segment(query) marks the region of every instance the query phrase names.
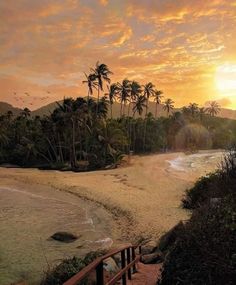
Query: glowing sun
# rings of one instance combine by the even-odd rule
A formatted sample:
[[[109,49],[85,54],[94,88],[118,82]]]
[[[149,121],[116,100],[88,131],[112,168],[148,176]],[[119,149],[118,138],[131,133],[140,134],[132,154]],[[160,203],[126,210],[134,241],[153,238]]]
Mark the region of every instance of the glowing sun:
[[[232,93],[234,90],[234,95],[236,91],[236,64],[225,64],[220,66],[219,66],[216,71],[216,75],[215,79],[216,81],[216,85],[219,91],[226,93]],[[232,94],[228,94],[229,96]]]

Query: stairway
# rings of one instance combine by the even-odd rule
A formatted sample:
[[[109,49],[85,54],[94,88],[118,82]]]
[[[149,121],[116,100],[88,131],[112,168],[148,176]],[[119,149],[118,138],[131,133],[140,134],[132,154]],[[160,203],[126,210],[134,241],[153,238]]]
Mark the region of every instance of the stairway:
[[[132,276],[132,280],[128,280],[127,283],[127,285],[155,285],[157,284],[157,280],[160,279],[161,273],[162,264],[144,264],[140,262],[138,262],[137,265],[137,273],[133,274]]]

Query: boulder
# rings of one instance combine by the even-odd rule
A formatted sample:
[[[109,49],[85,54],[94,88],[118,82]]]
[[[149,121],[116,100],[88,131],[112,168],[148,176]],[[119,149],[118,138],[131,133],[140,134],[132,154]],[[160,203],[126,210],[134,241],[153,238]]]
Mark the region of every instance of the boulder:
[[[149,242],[142,246],[141,251],[143,255],[154,253],[157,249],[157,245],[156,242],[152,241],[149,241]]]
[[[69,232],[58,232],[54,233],[51,237],[53,239],[58,241],[67,243],[72,242],[78,239],[78,236],[75,235]]]
[[[104,263],[104,266],[103,266],[105,270],[113,275],[117,273],[119,270],[119,268],[117,264],[113,258],[109,257],[110,258],[105,259],[103,263]]]
[[[156,251],[156,252],[149,254],[143,255],[141,261],[145,264],[154,264],[163,262],[164,258],[162,252],[160,251]]]

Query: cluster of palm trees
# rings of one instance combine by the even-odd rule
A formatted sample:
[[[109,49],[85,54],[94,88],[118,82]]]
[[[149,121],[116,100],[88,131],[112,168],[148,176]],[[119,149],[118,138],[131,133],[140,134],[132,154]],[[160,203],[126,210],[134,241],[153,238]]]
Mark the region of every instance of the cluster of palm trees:
[[[13,116],[12,111],[0,116],[0,162],[6,162],[30,165],[45,163],[51,167],[60,168],[78,169],[82,168],[91,169],[103,168],[107,165],[117,163],[124,153],[128,153],[132,150],[137,153],[159,151],[163,149],[170,149],[175,147],[174,141],[177,134],[187,123],[197,123],[207,127],[212,133],[212,139],[216,141],[216,145],[220,147],[225,146],[226,140],[234,140],[233,131],[223,138],[218,124],[224,122],[215,117],[221,109],[217,103],[211,101],[208,108],[200,108],[196,103],[192,103],[178,111],[174,110],[174,101],[170,99],[163,100],[163,92],[157,89],[153,83],[149,82],[143,86],[138,81],[125,79],[121,82],[111,83],[110,75],[112,74],[107,65],[97,62],[96,67],[92,69],[90,74],[85,74],[86,78],[83,82],[87,84],[88,90],[87,97],[81,97],[76,99],[68,98],[64,99],[50,115],[42,117],[32,117],[29,109],[25,108],[18,116]],[[120,105],[120,116],[113,118],[113,103],[117,101]],[[167,116],[163,117],[158,116],[158,107],[160,103]],[[149,113],[149,105],[155,101],[155,114]],[[110,108],[110,118],[108,119],[109,106]],[[97,99],[93,96],[96,91]]]
[[[216,116],[220,111],[220,106],[216,101],[212,101],[210,102],[208,107],[198,107],[200,106],[196,103],[189,103],[189,105],[182,108],[182,110],[185,115],[189,115],[189,114],[193,117],[197,115],[199,115],[201,118],[201,120],[206,113],[212,117]]]
[[[87,75],[85,72],[86,79],[82,82],[87,84],[88,90],[88,98],[94,94],[94,90],[98,91],[97,92],[97,100],[99,101],[101,92],[104,92],[104,84],[106,84],[107,91],[103,96],[109,100],[110,108],[110,117],[113,118],[113,112],[112,108],[115,101],[120,103],[120,117],[125,116],[131,117],[129,116],[135,117],[137,112],[141,117],[145,108],[145,117],[147,116],[149,108],[149,102],[152,98],[156,104],[155,117],[157,117],[157,106],[162,103],[163,96],[163,92],[161,90],[157,90],[155,86],[152,82],[148,82],[147,84],[143,85],[136,81],[132,81],[125,79],[121,82],[114,83],[110,84],[111,80],[109,76],[114,73],[111,72],[106,64],[101,64],[97,61],[95,68],[91,68],[91,73]],[[163,109],[167,111],[168,115],[174,108],[174,101],[171,99],[166,99],[163,103]]]

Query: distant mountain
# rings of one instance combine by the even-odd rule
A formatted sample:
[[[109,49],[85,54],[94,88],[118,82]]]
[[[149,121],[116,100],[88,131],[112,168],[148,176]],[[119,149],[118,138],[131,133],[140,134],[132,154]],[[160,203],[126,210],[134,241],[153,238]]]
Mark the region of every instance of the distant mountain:
[[[39,116],[50,115],[50,114],[57,106],[56,102],[51,103],[31,112],[32,116]],[[4,102],[0,102],[0,114],[5,114],[8,110],[12,111],[15,116],[19,115],[22,110],[9,104]],[[234,110],[222,108],[218,116],[224,118],[235,119],[236,121],[236,110]],[[120,104],[116,102],[113,105],[113,117],[118,117],[120,114]],[[167,114],[166,113],[163,109],[163,105],[158,105],[157,111],[158,117],[160,116],[164,116]],[[150,101],[149,106],[149,112],[152,112],[155,116],[155,103]],[[132,105],[130,108],[130,115],[132,115],[133,114],[132,109]],[[126,114],[127,112],[128,106],[126,106]],[[181,110],[176,108],[175,111]],[[145,111],[144,109],[143,116],[145,115]],[[109,111],[109,116],[110,114],[110,109]]]
[[[34,111],[32,113],[33,116],[40,115],[38,116],[49,115],[57,106],[56,102],[53,102]],[[234,110],[222,108],[218,116],[223,118],[236,119],[236,110]],[[113,110],[113,116],[114,118],[119,116],[120,114],[120,104],[116,102],[115,101],[112,108]],[[167,113],[163,110],[163,106],[161,103],[157,108],[157,113],[158,117],[161,116],[165,116],[166,114]],[[149,112],[152,112],[155,116],[155,112],[156,106],[154,102],[149,102]],[[134,114],[133,113],[132,110],[132,105],[130,108],[130,115]],[[174,110],[177,111],[181,109],[177,108]],[[126,114],[127,112],[128,106],[126,106]],[[145,115],[145,111],[144,109],[143,116]],[[110,114],[110,109],[109,111],[109,116]]]
[[[32,115],[35,116],[40,116],[49,115],[57,106],[56,102],[54,102],[40,108],[33,111],[32,110]],[[120,105],[118,102],[114,102],[113,106],[112,107],[113,116],[114,118],[120,116]],[[165,116],[166,113],[163,109],[162,105],[158,105],[157,112],[158,116]],[[155,104],[154,102],[150,102],[149,105],[149,112],[152,112],[154,115],[155,113]],[[132,116],[133,113],[132,109],[132,105],[130,108],[130,115]],[[128,106],[126,106],[126,113],[127,115],[128,107]],[[110,115],[110,111],[109,109],[108,115]],[[145,111],[144,109],[143,115],[145,115]],[[59,101],[59,103],[61,102],[63,101]]]
[[[219,114],[217,115],[220,117],[225,118],[232,119],[236,120],[236,110],[227,109],[223,108],[221,108],[221,110]]]
[[[18,115],[19,115],[22,110],[20,108],[14,107],[12,105],[5,102],[0,102],[0,115],[5,114],[9,111],[12,111],[13,115],[17,116]]]
[[[49,104],[41,107],[33,111],[32,111],[31,115],[34,116],[41,116],[41,117],[45,115],[50,115],[50,113],[52,113],[57,106],[58,106],[56,102],[53,102]],[[59,102],[60,104],[60,101]]]

